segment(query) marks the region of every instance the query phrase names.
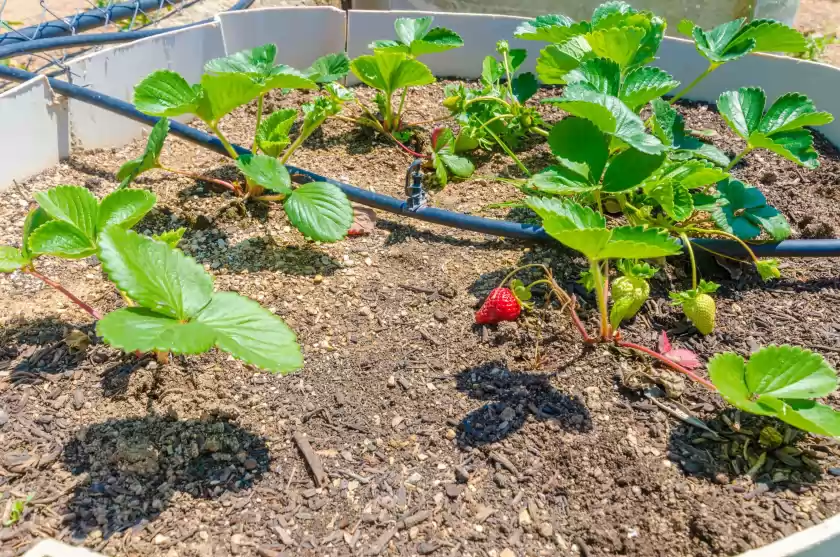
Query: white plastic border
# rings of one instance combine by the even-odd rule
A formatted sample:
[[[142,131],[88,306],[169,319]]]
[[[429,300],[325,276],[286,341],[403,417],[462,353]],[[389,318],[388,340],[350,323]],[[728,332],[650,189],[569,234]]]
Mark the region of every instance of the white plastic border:
[[[483,57],[494,51],[496,40],[506,37],[514,47],[528,48],[531,68],[542,44],[514,40],[511,33],[523,18],[496,15],[423,12],[342,11],[332,7],[286,7],[220,14],[215,22],[110,48],[83,58],[72,65],[74,83],[86,85],[92,89],[130,102],[134,85],[154,69],[168,68],[181,72],[189,80],[196,81],[206,60],[268,42],[279,44],[278,61],[302,68],[321,55],[346,48],[351,57],[364,53],[372,39],[390,38],[396,17],[433,15],[438,23],[459,32],[466,42],[463,48],[423,59],[438,76],[471,78],[479,75]],[[0,95],[0,120],[10,132],[0,135],[0,190],[49,168],[68,155],[71,132],[77,147],[86,149],[124,146],[141,135],[143,126],[75,101],[66,104],[56,97],[42,76]],[[764,87],[770,100],[783,93],[794,90],[810,96],[819,108],[840,116],[840,70],[823,64],[771,56],[749,56],[718,69],[689,95],[690,99],[714,102],[721,92],[747,85]],[[748,552],[740,557],[840,557],[840,514],[816,526],[759,549]],[[705,70],[706,63],[687,40],[665,37],[657,64],[686,84]],[[819,129],[834,143],[840,145],[840,120]]]

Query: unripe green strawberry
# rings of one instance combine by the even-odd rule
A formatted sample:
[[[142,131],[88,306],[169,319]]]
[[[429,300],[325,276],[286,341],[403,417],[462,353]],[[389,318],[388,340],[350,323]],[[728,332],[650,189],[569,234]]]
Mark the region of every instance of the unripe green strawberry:
[[[613,305],[610,312],[610,322],[613,329],[618,328],[620,322],[633,316],[639,311],[649,295],[650,289],[648,282],[642,278],[629,276],[623,276],[614,280],[611,287],[611,296],[613,301]]]
[[[706,293],[700,293],[694,298],[686,301],[682,304],[684,313],[693,323],[700,333],[706,335],[710,333],[714,330],[715,324],[716,308],[714,299]]]

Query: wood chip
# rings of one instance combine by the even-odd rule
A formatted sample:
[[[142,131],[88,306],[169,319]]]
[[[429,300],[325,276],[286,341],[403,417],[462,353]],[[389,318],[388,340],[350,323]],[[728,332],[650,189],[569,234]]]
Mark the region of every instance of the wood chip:
[[[383,552],[392,538],[397,534],[397,527],[390,527],[368,548],[367,553],[369,555],[377,555]]]
[[[328,481],[328,476],[324,470],[320,459],[311,446],[306,436],[300,432],[295,432],[293,437],[299,449],[304,457],[313,476],[316,486],[321,487],[325,486]]]

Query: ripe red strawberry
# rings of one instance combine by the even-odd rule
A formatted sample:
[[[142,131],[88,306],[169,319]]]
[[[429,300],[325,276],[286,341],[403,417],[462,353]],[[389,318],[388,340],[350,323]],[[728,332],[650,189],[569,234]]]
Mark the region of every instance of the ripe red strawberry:
[[[515,321],[519,316],[521,312],[521,307],[519,302],[512,291],[508,288],[496,288],[491,291],[481,307],[475,315],[475,320],[477,324],[496,324],[502,321]]]

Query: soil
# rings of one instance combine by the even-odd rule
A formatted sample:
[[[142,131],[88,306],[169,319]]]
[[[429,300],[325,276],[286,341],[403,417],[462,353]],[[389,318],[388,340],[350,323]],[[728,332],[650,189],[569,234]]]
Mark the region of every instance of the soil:
[[[136,229],[147,233],[188,226],[182,247],[215,275],[217,288],[249,295],[282,317],[297,331],[307,363],[296,375],[268,375],[218,353],[172,358],[167,365],[112,350],[95,337],[91,318],[54,291],[19,273],[0,277],[0,512],[8,518],[13,501],[32,496],[19,523],[0,529],[1,556],[18,554],[47,535],[108,554],[178,556],[407,555],[708,557],[739,554],[820,522],[840,510],[840,450],[836,442],[807,435],[791,440],[787,451],[770,451],[765,465],[750,477],[743,453],[756,454],[757,434],[769,422],[738,414],[702,387],[605,346],[585,348],[565,314],[548,307],[496,327],[475,327],[472,315],[480,301],[511,268],[525,262],[548,262],[560,282],[583,299],[582,317],[591,331],[595,323],[592,299],[576,285],[582,260],[556,245],[526,245],[380,213],[370,234],[329,245],[306,243],[276,207],[248,204],[244,216],[233,207],[212,219],[232,199],[192,180],[154,170],[135,184],[158,194],[158,206]],[[745,355],[760,346],[785,342],[811,348],[840,365],[840,262],[794,258],[783,263],[783,278],[763,286],[751,269],[702,257],[702,275],[720,282],[717,331],[703,338],[668,303],[666,291],[687,284],[687,265],[677,257],[653,282],[654,296],[624,332],[626,338],[653,348],[663,329],[677,346],[691,348],[704,359],[727,349]],[[734,173],[755,184],[791,219],[794,237],[829,237],[840,233],[839,152],[820,138],[821,168],[810,172],[764,152],[751,153]],[[294,165],[399,198],[410,156],[346,122],[331,120],[291,160]],[[100,197],[115,189],[118,166],[143,152],[143,141],[119,149],[74,153],[67,161],[7,191],[0,201],[0,243],[16,243],[33,192],[68,183],[83,185]],[[508,158],[498,153],[478,153],[476,177],[430,192],[433,206],[504,218],[509,211],[482,207],[517,197],[516,189],[486,177],[520,175]],[[44,258],[39,269],[104,312],[122,304],[94,259],[68,262]],[[237,177],[228,159],[171,137],[164,151],[163,164],[229,179]],[[714,143],[731,153],[741,146],[711,107],[682,105],[689,127],[715,129]],[[407,120],[444,116],[440,84],[412,91]],[[254,123],[253,105],[225,119],[222,128],[231,140],[246,145]],[[524,164],[537,169],[551,160],[541,143],[522,148]],[[270,97],[267,108],[297,107],[310,93]],[[703,419],[715,434],[675,418],[682,411]],[[302,451],[307,442],[318,465],[309,464]],[[549,123],[562,117],[554,108],[544,108]]]

